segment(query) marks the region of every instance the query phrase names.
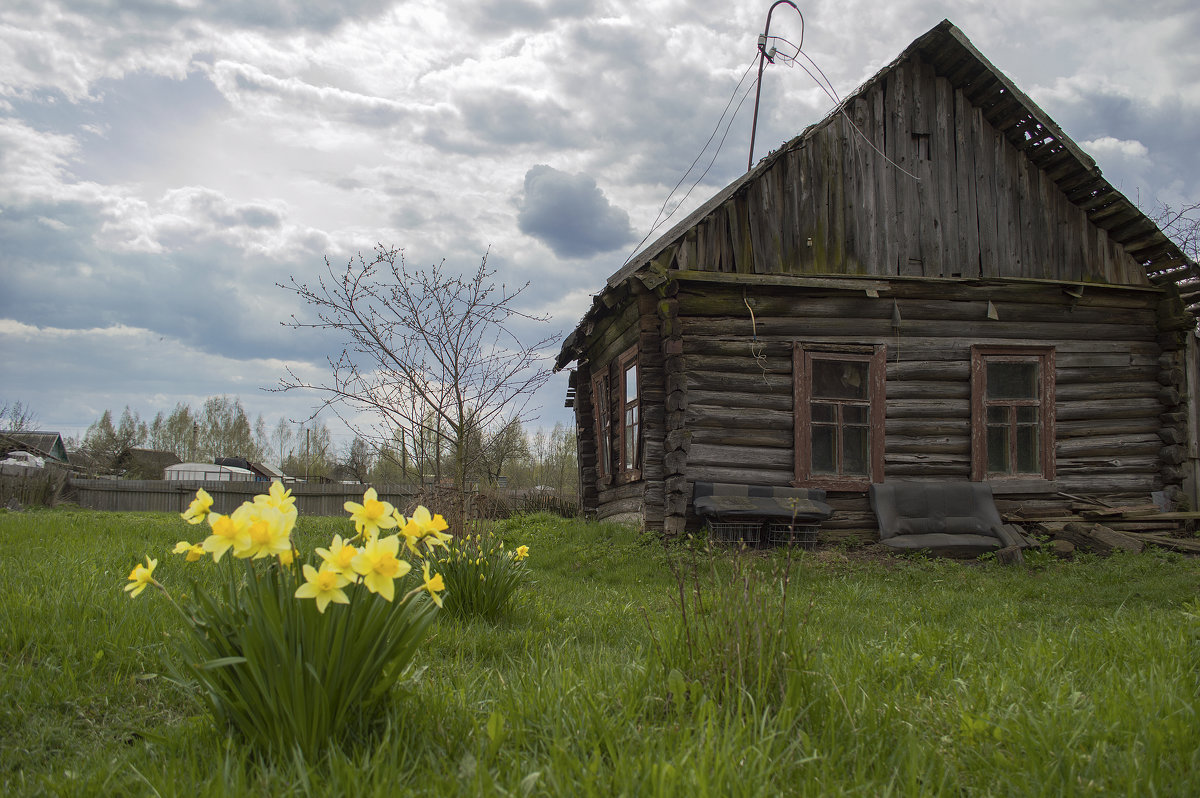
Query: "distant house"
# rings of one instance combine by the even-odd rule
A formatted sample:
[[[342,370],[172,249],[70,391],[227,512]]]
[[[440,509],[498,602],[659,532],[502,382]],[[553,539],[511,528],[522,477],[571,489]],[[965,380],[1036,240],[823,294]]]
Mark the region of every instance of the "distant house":
[[[601,518],[628,519],[674,534],[700,527],[691,496],[695,481],[825,489],[841,528],[870,533],[876,525],[868,503],[869,485],[887,480],[986,481],[1006,504],[1055,514],[1080,497],[1120,502],[1194,498],[1189,451],[1195,451],[1196,320],[1185,303],[1195,301],[1200,268],[1102,174],[1093,160],[950,23],[944,20],[843,101],[837,110],[769,155],[610,276],[557,357],[556,370],[575,363],[567,399],[577,419],[583,509]]]
[[[212,463],[198,463],[192,462],[173,465],[166,468],[164,478],[170,481],[183,481],[187,480],[248,482],[255,481],[255,473],[249,469]]]
[[[240,468],[251,471],[254,475],[254,481],[282,481],[287,479],[283,472],[265,463],[250,461],[246,458],[234,457],[215,458],[215,464]]]
[[[68,465],[70,461],[60,434],[56,432],[42,431],[23,431],[19,432],[8,432],[0,434],[0,457],[6,456],[9,451],[21,450],[30,452],[49,461],[56,462],[63,465]]]
[[[174,452],[131,447],[123,450],[114,461],[113,469],[127,479],[160,480],[164,478],[165,470],[170,466],[176,465],[182,462]]]

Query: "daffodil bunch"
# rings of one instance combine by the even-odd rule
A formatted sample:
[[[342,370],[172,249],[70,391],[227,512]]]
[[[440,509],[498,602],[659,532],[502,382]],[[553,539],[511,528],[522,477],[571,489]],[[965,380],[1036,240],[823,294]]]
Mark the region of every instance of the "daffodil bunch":
[[[442,576],[448,589],[445,604],[446,610],[458,616],[476,616],[494,620],[505,614],[509,609],[517,591],[529,578],[525,563],[529,550],[525,544],[510,550],[496,537],[481,532],[453,540],[432,556],[436,559],[437,569]]]
[[[218,725],[227,725],[264,750],[316,756],[333,739],[365,729],[386,707],[386,696],[414,657],[447,587],[428,557],[422,565],[419,582],[398,593],[396,583],[406,580],[414,568],[400,553],[417,555],[446,547],[451,539],[444,519],[421,506],[407,519],[368,488],[361,503],[346,502],[356,534],[344,539],[338,534],[327,547],[318,547],[306,558],[291,542],[297,516],[294,497],[276,481],[268,491],[226,515],[213,512],[213,498],[201,489],[181,517],[191,525],[207,524],[209,534],[197,541],[179,540],[173,551],[192,564],[211,556],[217,570],[214,590],[192,580],[192,597],[181,606],[154,576],[158,561],[148,557],[131,572],[126,590],[135,597],[151,586],[161,590],[179,610],[189,633],[183,636],[174,670],[195,684]]]

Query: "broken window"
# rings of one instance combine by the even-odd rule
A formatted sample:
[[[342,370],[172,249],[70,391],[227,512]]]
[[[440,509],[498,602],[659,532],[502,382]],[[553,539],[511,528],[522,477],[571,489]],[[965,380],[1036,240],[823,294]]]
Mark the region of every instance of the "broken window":
[[[971,366],[972,390],[972,479],[976,481],[1010,478],[1027,478],[1054,479],[1054,349],[1047,347],[1005,347],[973,346]]]
[[[621,473],[628,474],[633,478],[640,476],[641,455],[640,436],[640,414],[638,358],[637,346],[633,346],[618,358],[618,368],[620,387],[620,406],[621,410],[619,438],[620,442],[619,468]]]
[[[838,489],[865,489],[871,482],[883,480],[885,347],[827,348],[797,343],[794,349],[795,477],[796,485]]]
[[[596,438],[597,478],[605,482],[611,475],[611,421],[612,417],[608,386],[609,385],[607,367],[592,376],[592,388],[594,419]]]

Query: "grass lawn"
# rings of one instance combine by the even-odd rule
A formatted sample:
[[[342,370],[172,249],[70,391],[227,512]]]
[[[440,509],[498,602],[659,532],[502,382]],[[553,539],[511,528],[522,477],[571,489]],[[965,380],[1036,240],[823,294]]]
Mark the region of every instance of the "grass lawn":
[[[192,531],[175,516],[56,509],[0,513],[0,782],[6,795],[239,795],[989,795],[1200,795],[1200,561],[1159,553],[1060,563],[1038,559],[1027,569],[915,559],[875,560],[834,549],[787,558],[782,552],[725,553],[713,560],[620,527],[531,516],[503,523],[497,531],[508,545],[528,544],[533,581],[510,616],[496,624],[440,617],[380,733],[313,762],[259,759],[210,721],[196,698],[163,676],[162,657],[180,626],[161,595],[150,590],[134,601],[121,591],[132,565],[146,553],[159,558],[159,581],[182,590],[189,567],[169,549]],[[300,518],[302,550],[349,529],[344,519]]]

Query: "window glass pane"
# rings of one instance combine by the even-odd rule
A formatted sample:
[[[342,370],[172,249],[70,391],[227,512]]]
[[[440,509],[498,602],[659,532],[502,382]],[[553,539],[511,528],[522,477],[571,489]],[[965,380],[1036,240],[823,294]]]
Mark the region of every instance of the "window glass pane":
[[[986,365],[987,399],[1038,399],[1038,364],[1034,362],[1008,362],[989,360]]]
[[[987,469],[989,473],[1011,473],[1009,457],[1009,428],[1005,426],[994,426],[988,425],[987,430]]]
[[[811,406],[811,420],[815,423],[823,422],[826,423],[836,423],[836,405],[828,403],[822,403],[814,402]]]
[[[1019,423],[1038,424],[1038,412],[1039,408],[1035,406],[1016,407],[1016,421]]]
[[[845,404],[842,407],[843,419],[843,423],[850,424],[867,424],[869,420],[869,405]]]
[[[987,408],[987,423],[992,424],[1007,424],[1009,421],[1009,415],[1010,407],[1001,405],[1003,406],[991,406]]]
[[[625,402],[631,402],[637,400],[637,364],[633,363],[626,368],[625,373]]]
[[[818,359],[812,359],[812,397],[847,399],[867,399],[869,384],[869,363],[865,361],[841,361]]]
[[[846,475],[866,475],[868,471],[868,451],[869,427],[857,426],[846,426],[843,432],[842,473]]]
[[[836,474],[835,427],[826,425],[813,425],[812,430],[811,462],[813,474]]]
[[[1033,425],[1019,425],[1016,431],[1017,453],[1017,472],[1037,474],[1041,473],[1040,439],[1038,426]]]

